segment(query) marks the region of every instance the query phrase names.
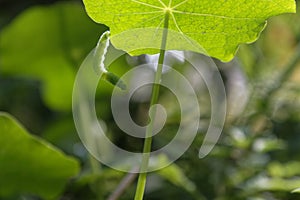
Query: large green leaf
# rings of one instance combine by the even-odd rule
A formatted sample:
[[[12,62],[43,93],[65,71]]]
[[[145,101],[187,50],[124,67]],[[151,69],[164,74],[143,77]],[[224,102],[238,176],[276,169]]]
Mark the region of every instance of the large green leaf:
[[[132,38],[124,38],[125,42],[115,41],[112,37],[112,43],[118,48],[125,50],[130,49],[130,45],[138,43],[141,47],[145,44],[149,43],[156,38],[160,39],[161,32],[157,28],[163,28],[164,24],[165,13],[170,12],[169,25],[169,29],[176,31],[198,42],[206,51],[208,55],[218,58],[224,61],[228,61],[233,58],[239,44],[254,42],[259,36],[266,24],[266,19],[272,16],[289,12],[295,12],[296,8],[294,0],[172,0],[93,0],[83,0],[87,11],[90,17],[97,22],[102,23],[110,27],[112,36],[122,32],[138,28],[155,28],[150,30],[144,30],[140,33],[136,34],[131,34]],[[191,50],[195,51],[186,40],[186,37],[171,38],[168,39],[167,49],[187,50]],[[136,53],[154,53],[146,49],[142,51]],[[135,54],[135,52],[130,53]]]
[[[72,94],[73,84],[77,69],[89,51],[93,49],[101,33],[106,27],[100,26],[90,20],[86,15],[83,7],[79,3],[64,2],[48,6],[41,6],[33,7],[25,11],[18,16],[6,27],[0,33],[0,72],[11,75],[25,76],[37,79],[41,81],[43,89],[43,96],[45,101],[48,106],[56,110],[71,110]]]
[[[0,113],[0,196],[7,196],[15,194],[32,194],[40,196],[44,198],[52,198],[60,194],[70,178],[77,175],[79,171],[79,163],[74,159],[65,155],[60,151],[41,139],[29,134],[18,122],[9,115],[4,113]]]
[[[193,193],[196,191],[196,185],[185,175],[184,170],[183,170],[175,163],[173,163],[167,167],[162,169],[157,172],[158,174],[159,175],[169,181],[175,185],[179,187],[181,187],[188,191],[188,192]],[[159,162],[163,163],[167,163],[168,161],[167,157],[163,155],[160,155],[158,158]]]

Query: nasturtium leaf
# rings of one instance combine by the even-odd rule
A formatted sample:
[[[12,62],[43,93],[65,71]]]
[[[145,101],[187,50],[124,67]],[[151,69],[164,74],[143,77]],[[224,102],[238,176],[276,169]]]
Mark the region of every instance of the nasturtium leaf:
[[[231,60],[234,56],[239,44],[255,42],[266,25],[266,18],[284,13],[293,13],[296,9],[295,0],[113,0],[83,0],[88,14],[95,21],[109,26],[111,33],[113,45],[118,48],[126,50],[131,42],[123,43],[114,40],[113,36],[133,29],[144,28],[145,34],[134,35],[134,33],[132,38],[123,38],[137,43],[142,47],[144,43],[147,43],[160,33],[159,28],[164,28],[165,13],[170,13],[168,28],[188,37],[197,42],[203,47],[207,54],[225,61]],[[180,38],[173,40],[167,40],[167,50],[188,50],[195,51],[195,49],[191,49],[187,42]],[[136,53],[153,53],[153,51],[145,48],[144,51],[139,51]],[[135,52],[128,52],[134,55]],[[154,28],[149,30],[145,28]]]
[[[66,156],[62,152],[55,148],[45,141],[37,137],[30,134],[13,118],[10,115],[0,112],[0,197],[5,197],[18,194],[30,194],[39,196],[47,199],[57,197],[63,190],[66,184],[70,179],[78,174],[79,170],[79,164],[76,159]]]

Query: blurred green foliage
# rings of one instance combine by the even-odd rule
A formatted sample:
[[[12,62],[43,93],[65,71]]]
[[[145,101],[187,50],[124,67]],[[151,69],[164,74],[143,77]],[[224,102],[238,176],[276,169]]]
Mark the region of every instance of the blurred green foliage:
[[[115,190],[126,175],[101,165],[88,154],[78,138],[72,119],[71,107],[73,82],[78,68],[86,56],[95,46],[100,35],[107,27],[93,23],[87,16],[81,3],[76,1],[58,2],[54,4],[31,6],[39,1],[24,5],[27,9],[21,12],[22,8],[16,9],[13,2],[6,2],[5,6],[0,5],[0,100],[0,110],[11,113],[31,132],[38,136],[30,136],[26,133],[31,149],[23,148],[21,141],[5,140],[9,133],[5,127],[11,123],[17,127],[15,137],[25,131],[12,121],[0,121],[0,194],[15,192],[10,199],[36,199],[52,197],[61,192],[57,199],[91,200],[108,198]],[[145,199],[177,199],[256,200],[261,199],[274,200],[300,199],[299,189],[300,185],[300,87],[300,75],[299,64],[291,67],[288,63],[299,55],[300,30],[299,26],[300,16],[298,14],[275,17],[270,20],[267,28],[255,44],[241,46],[236,61],[229,64],[240,70],[246,84],[245,89],[250,93],[244,109],[235,111],[233,116],[229,116],[221,140],[209,156],[200,160],[197,156],[208,121],[204,116],[203,129],[199,129],[199,135],[184,156],[168,168],[158,172],[150,174]],[[101,82],[96,99],[96,109],[108,127],[108,136],[122,148],[139,151],[143,141],[125,135],[115,126],[110,110],[110,95],[112,86],[105,82]],[[174,130],[178,127],[178,104],[163,89],[160,100],[170,113],[165,129],[154,139],[154,148],[158,148],[172,139]],[[69,155],[78,158],[81,164],[81,172],[76,175],[76,165],[68,166],[51,155],[44,155],[41,150],[33,150],[37,144],[42,149],[48,149],[45,139]],[[147,107],[147,103],[132,103],[131,108],[134,120],[144,117]],[[120,75],[130,69],[125,56],[111,66],[111,70]],[[220,65],[228,92],[233,91],[229,83],[238,81],[227,72],[231,67]],[[32,156],[41,163],[53,163],[48,165],[49,169],[33,170],[34,160],[28,164],[20,165],[25,160],[29,162]],[[132,199],[135,187],[133,179],[120,199]],[[209,94],[203,93],[199,100],[207,105],[206,98]],[[209,110],[204,107],[201,114],[209,117]],[[66,183],[66,177],[77,176],[74,180]],[[229,109],[234,111],[234,105],[229,101]],[[159,162],[165,162],[165,157],[160,157]],[[2,150],[10,148],[9,154]],[[246,92],[239,89],[236,94]],[[32,178],[25,180],[21,178],[27,176]],[[41,185],[37,180],[46,182]],[[14,173],[8,174],[8,168]],[[37,183],[41,187],[35,190]],[[0,195],[0,199],[9,199]],[[63,156],[51,147],[58,155]],[[26,4],[20,0],[20,5]],[[11,8],[14,13],[8,13]],[[240,98],[234,101],[240,103]],[[13,184],[14,180],[20,184]]]
[[[1,62],[1,71],[6,74],[12,74],[26,76],[41,81],[43,89],[43,97],[46,104],[50,107],[56,110],[71,110],[71,100],[73,83],[78,65],[95,44],[98,37],[105,28],[94,24],[86,15],[82,7],[77,3],[61,3],[55,5],[44,7],[34,7],[24,12],[20,15],[10,24],[3,29],[0,36]]]
[[[1,132],[0,139],[0,144],[1,148],[0,153],[0,187],[0,195],[5,197],[21,193],[29,193],[49,199],[56,197],[60,194],[68,180],[78,174],[79,170],[79,164],[75,159],[65,156],[58,150],[43,140],[29,134],[10,116],[6,114],[0,113],[0,128]]]

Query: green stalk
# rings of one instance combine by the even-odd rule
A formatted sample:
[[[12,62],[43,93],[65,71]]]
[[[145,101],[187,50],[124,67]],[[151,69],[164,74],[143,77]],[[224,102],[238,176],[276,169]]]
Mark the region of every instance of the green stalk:
[[[298,65],[297,64],[299,63],[300,59],[300,44],[298,44],[295,50],[294,56],[293,56],[291,60],[286,66],[280,75],[277,79],[276,81],[276,85],[271,88],[267,93],[267,98],[270,98],[278,89],[282,87],[282,86],[291,76],[295,70]]]
[[[146,133],[146,137],[144,142],[143,155],[142,162],[140,170],[142,173],[139,174],[139,175],[136,192],[134,200],[142,200],[144,195],[145,188],[147,175],[146,171],[148,167],[149,159],[151,150],[152,140],[152,136],[153,128],[155,120],[156,113],[156,109],[152,109],[149,115],[148,122],[149,120],[149,126],[147,126]],[[169,25],[169,15],[170,15],[169,11],[166,11],[165,16],[164,23],[164,27],[161,46],[160,54],[157,69],[155,76],[154,85],[152,89],[152,94],[151,98],[150,107],[151,107],[157,103],[159,95],[160,86],[159,84],[161,80],[163,65],[165,57],[165,50],[167,42],[168,29]]]

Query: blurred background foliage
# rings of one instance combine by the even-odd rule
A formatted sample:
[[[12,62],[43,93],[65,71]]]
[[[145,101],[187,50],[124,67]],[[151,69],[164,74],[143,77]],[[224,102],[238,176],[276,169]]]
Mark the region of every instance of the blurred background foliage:
[[[101,34],[107,27],[94,23],[86,14],[81,1],[35,0],[0,0],[0,110],[12,114],[16,120],[5,114],[0,119],[0,157],[0,199],[52,199],[73,200],[116,199],[119,191],[125,190],[119,199],[132,199],[134,194],[136,175],[122,173],[108,168],[95,161],[86,151],[78,138],[73,122],[71,109],[73,84],[77,70],[84,59],[95,46]],[[264,200],[277,200],[300,199],[299,189],[300,183],[300,75],[300,14],[272,17],[258,41],[250,45],[242,45],[235,60],[226,64],[216,61],[223,76],[228,96],[228,116],[225,128],[218,144],[210,155],[203,159],[197,157],[209,119],[209,96],[201,81],[196,81],[200,94],[199,100],[204,118],[199,129],[199,135],[184,156],[169,167],[156,173],[150,173],[145,199],[167,199]],[[105,82],[101,82],[96,98],[96,107],[99,115],[107,125],[109,137],[119,146],[128,150],[141,151],[143,141],[125,135],[114,124],[110,109],[110,98],[112,86]],[[163,133],[155,137],[154,148],[159,148],[172,139],[174,130],[178,127],[178,105],[166,90],[162,90],[160,101],[169,111],[169,117]],[[121,75],[136,65],[147,61],[147,55],[136,58],[123,56],[109,67],[114,73]],[[147,108],[147,99],[141,102],[132,102],[131,109],[133,118],[138,122],[143,122]],[[11,139],[11,145],[6,145],[7,135],[26,131],[27,129],[32,138],[20,143],[21,139]],[[34,147],[30,148],[33,141],[38,141],[49,154],[33,154]],[[12,153],[6,156],[9,148],[28,156],[27,163],[25,158]],[[178,64],[176,68],[187,75],[192,74]],[[186,56],[192,56],[195,60],[204,58],[185,51]],[[62,161],[57,160],[53,154],[63,155]],[[78,171],[75,159],[80,162],[81,172]],[[61,171],[56,176],[52,175],[53,171]],[[25,128],[18,126],[16,121],[20,122]],[[158,160],[163,163],[166,159],[162,157]],[[42,180],[48,184],[40,184],[38,180]],[[22,189],[12,189],[14,185]],[[47,163],[48,168],[40,167]],[[15,176],[8,176],[9,172]],[[21,148],[10,148],[14,146]]]

